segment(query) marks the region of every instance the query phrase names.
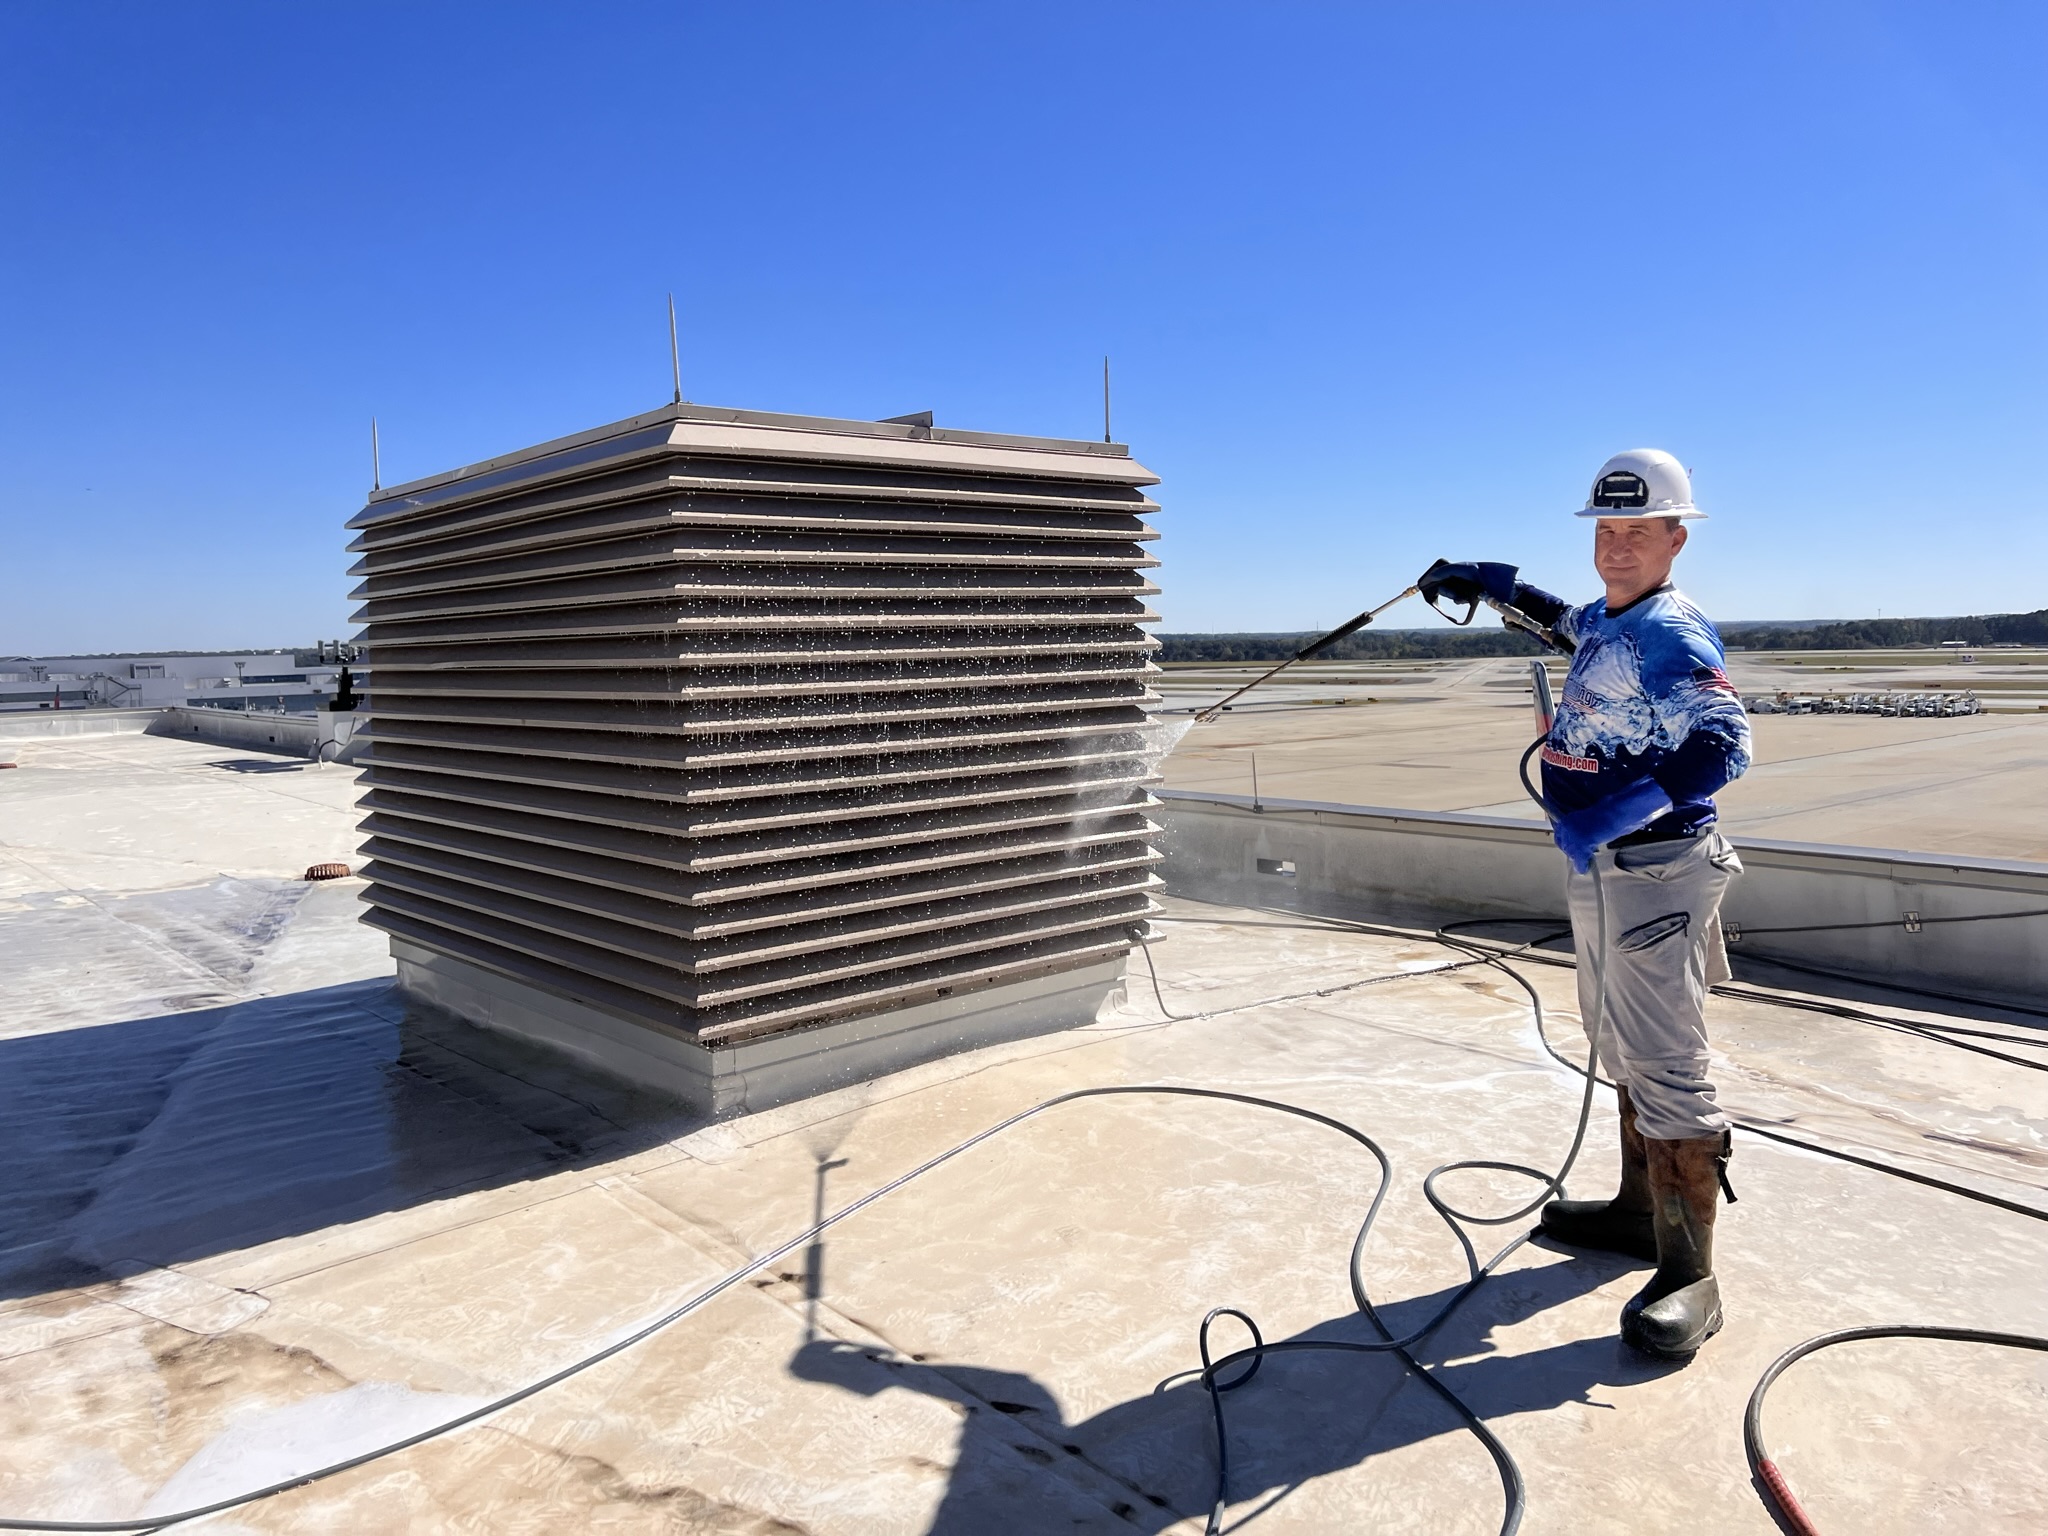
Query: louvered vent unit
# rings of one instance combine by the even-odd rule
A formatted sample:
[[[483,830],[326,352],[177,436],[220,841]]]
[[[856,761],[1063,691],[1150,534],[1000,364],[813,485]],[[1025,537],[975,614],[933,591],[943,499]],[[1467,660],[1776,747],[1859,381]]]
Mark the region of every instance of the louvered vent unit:
[[[398,954],[440,956],[673,1036],[712,1046],[1121,960],[1155,902],[1146,725],[1150,660],[1146,471],[1115,446],[677,407],[374,496],[353,522],[370,677],[364,798],[369,922],[389,931]]]

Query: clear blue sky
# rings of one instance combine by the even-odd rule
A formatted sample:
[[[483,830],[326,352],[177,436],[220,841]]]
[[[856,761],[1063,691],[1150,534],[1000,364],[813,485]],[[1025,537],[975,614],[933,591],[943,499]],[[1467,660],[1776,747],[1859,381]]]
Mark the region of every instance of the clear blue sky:
[[[1328,626],[1399,588],[1436,554],[1509,560],[1560,591],[1587,593],[1587,526],[1568,516],[1609,451],[1665,445],[1695,467],[1706,522],[1680,574],[1720,618],[1971,612],[2048,606],[2048,194],[2048,9],[2036,4],[1073,5],[137,4],[11,0],[0,25],[0,652],[296,643],[348,631],[343,524],[368,488],[368,417],[381,418],[387,480],[409,478],[661,404],[669,393],[663,294],[677,292],[688,393],[711,404],[868,417],[932,408],[943,425],[1084,436],[1099,431],[1099,358],[1115,358],[1118,433],[1160,475],[1168,629]]]

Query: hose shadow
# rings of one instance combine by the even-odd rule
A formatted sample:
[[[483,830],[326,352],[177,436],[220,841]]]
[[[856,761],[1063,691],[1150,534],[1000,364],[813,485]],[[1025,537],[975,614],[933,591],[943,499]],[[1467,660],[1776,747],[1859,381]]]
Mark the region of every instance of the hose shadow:
[[[1027,1372],[955,1363],[929,1364],[837,1341],[812,1339],[795,1352],[788,1369],[801,1380],[828,1383],[867,1399],[905,1390],[953,1404],[961,1419],[946,1491],[926,1536],[980,1536],[989,1530],[1158,1531],[1209,1511],[1214,1497],[1215,1445],[1208,1394],[1197,1378],[1183,1377],[1069,1423],[1054,1390]],[[1319,1351],[1268,1355],[1256,1380],[1225,1395],[1236,1519],[1319,1478],[1364,1465],[1402,1447],[1465,1430],[1464,1422],[1393,1355]],[[1423,1347],[1435,1377],[1486,1419],[1592,1401],[1595,1388],[1639,1384],[1675,1368],[1634,1354],[1610,1334],[1508,1353],[1494,1336],[1625,1276],[1627,1261],[1583,1258],[1501,1274],[1478,1292]],[[1296,1333],[1288,1341],[1371,1342],[1380,1336],[1360,1314],[1347,1311]],[[1449,1299],[1449,1289],[1381,1308],[1391,1328],[1418,1326]],[[1380,1499],[1411,1503],[1413,1484],[1394,1489],[1359,1489],[1361,1511]]]

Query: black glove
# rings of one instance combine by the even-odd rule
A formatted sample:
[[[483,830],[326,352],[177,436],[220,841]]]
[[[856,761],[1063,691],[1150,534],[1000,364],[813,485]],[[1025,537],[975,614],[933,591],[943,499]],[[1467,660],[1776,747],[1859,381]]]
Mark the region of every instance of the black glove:
[[[1497,563],[1452,563],[1439,558],[1418,580],[1417,585],[1424,599],[1434,604],[1440,595],[1455,603],[1472,606],[1485,597],[1504,604],[1512,603],[1518,578],[1518,567]]]

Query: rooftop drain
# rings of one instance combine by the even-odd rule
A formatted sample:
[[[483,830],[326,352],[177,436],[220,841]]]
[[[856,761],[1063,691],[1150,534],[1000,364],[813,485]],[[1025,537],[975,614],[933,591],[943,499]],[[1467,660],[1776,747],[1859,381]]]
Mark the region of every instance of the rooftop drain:
[[[1147,713],[1151,661],[1147,473],[1118,445],[949,432],[919,420],[865,424],[678,406],[378,494],[352,521],[371,681],[363,772],[368,921],[391,933],[403,984],[461,1014],[620,1061],[683,1044],[709,1051],[852,1018],[940,1003],[961,1011],[979,995],[1073,973],[1119,974],[1135,928],[1155,909]],[[1026,1027],[987,1018],[945,1048]],[[622,1047],[614,1020],[638,1029]]]

